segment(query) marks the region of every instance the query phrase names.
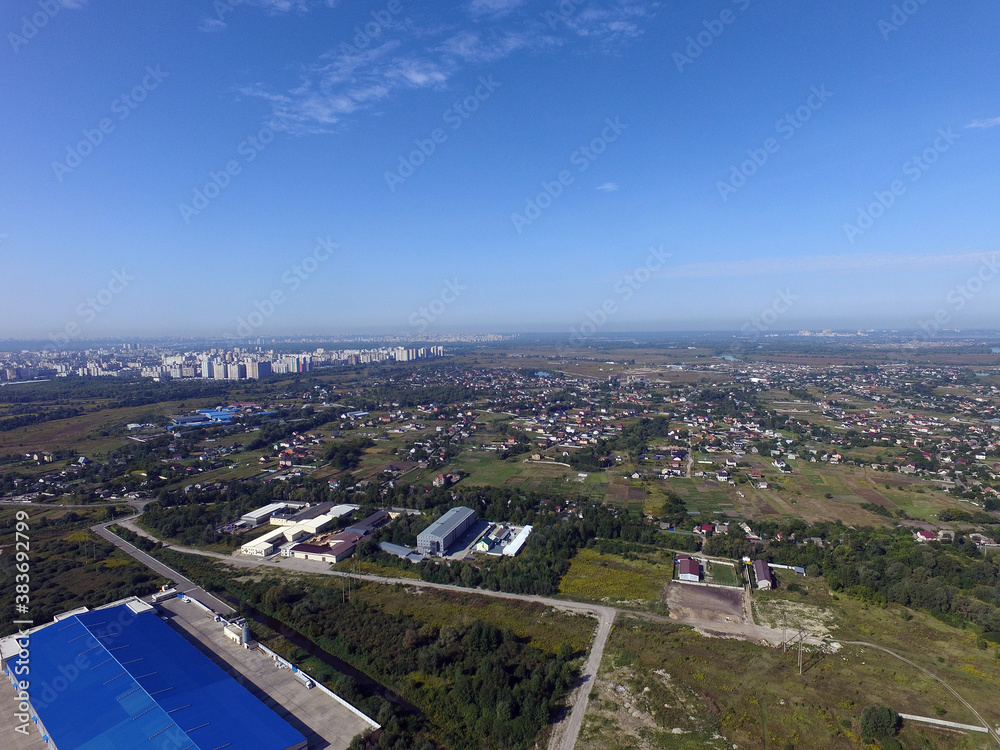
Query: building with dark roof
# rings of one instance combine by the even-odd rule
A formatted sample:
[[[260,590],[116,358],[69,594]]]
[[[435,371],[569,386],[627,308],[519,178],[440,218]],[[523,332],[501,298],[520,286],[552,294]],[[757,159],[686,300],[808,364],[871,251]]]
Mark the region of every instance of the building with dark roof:
[[[226,748],[252,750],[305,750],[307,739],[277,715],[159,618],[150,605],[134,599],[107,608],[69,613],[30,633],[30,714],[47,745],[58,750],[112,748],[116,750]],[[2,651],[4,672],[14,682],[15,659],[6,642]]]
[[[455,541],[476,522],[475,510],[460,506],[449,510],[417,536],[417,551],[424,554],[446,554],[448,548]]]
[[[678,559],[678,577],[680,581],[699,582],[701,572],[699,562],[692,558],[688,557],[682,557]]]
[[[369,535],[375,529],[387,523],[391,520],[391,516],[386,510],[379,510],[369,516],[361,521],[348,527],[346,531],[358,532],[364,536]]]
[[[424,555],[415,551],[411,548],[382,541],[379,545],[380,550],[387,553],[414,563],[418,563],[424,559]]]
[[[775,580],[768,564],[764,561],[760,560],[753,561],[753,567],[756,580],[757,589],[769,590],[775,588]]]
[[[333,536],[324,544],[299,544],[290,548],[289,553],[290,557],[329,563],[337,563],[354,555],[358,542],[364,537],[359,532],[346,531]]]
[[[324,502],[301,509],[295,509],[290,512],[277,512],[271,515],[271,522],[275,525],[293,525],[302,521],[316,518],[329,512],[334,506],[334,502]]]

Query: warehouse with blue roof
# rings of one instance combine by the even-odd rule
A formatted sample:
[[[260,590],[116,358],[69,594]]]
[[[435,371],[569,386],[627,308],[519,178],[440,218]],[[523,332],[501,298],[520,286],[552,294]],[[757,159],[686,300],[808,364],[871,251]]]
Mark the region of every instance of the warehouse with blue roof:
[[[161,750],[216,750],[220,748],[255,750],[303,750],[308,746],[305,737],[260,701],[158,617],[149,605],[134,599],[108,608],[70,613],[30,633],[31,680],[30,705],[35,723],[50,747],[60,750],[126,750],[145,748]],[[10,666],[5,660],[4,671],[12,678]]]

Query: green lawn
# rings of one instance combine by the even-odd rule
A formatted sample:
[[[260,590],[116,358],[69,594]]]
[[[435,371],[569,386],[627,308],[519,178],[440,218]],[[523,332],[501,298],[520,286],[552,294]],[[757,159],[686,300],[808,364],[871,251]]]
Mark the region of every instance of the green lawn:
[[[737,574],[735,567],[721,563],[714,563],[710,562],[709,566],[711,578],[711,582],[722,585],[738,587],[742,585]]]
[[[583,547],[572,560],[569,571],[564,575],[560,584],[560,593],[568,599],[606,602],[611,604],[642,605],[660,601],[665,584],[672,578],[674,567],[672,554],[654,553],[627,560],[619,555],[605,554]]]

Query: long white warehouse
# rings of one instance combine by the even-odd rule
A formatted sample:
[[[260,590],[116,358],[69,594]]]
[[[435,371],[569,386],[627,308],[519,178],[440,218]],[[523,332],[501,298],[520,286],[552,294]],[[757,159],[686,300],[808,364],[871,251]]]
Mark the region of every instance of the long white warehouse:
[[[502,554],[506,556],[516,556],[526,542],[533,528],[531,525],[526,525],[509,544],[502,549]]]

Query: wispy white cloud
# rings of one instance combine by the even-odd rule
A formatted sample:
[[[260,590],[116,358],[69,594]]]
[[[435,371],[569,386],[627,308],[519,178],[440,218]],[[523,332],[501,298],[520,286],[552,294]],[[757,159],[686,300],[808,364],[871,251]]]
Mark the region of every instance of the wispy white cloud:
[[[446,67],[437,61],[405,54],[397,41],[390,41],[364,51],[349,50],[328,53],[316,62],[301,69],[299,84],[285,93],[276,92],[261,83],[240,87],[239,92],[244,95],[263,99],[272,105],[272,127],[297,134],[332,132],[344,116],[373,105],[389,97],[400,88],[417,89],[438,87],[445,84],[453,71],[451,66]]]
[[[966,128],[976,128],[987,129],[1000,126],[1000,117],[984,119],[978,119],[973,121],[966,126]]]
[[[501,15],[509,13],[524,5],[527,0],[472,0],[469,4],[469,11],[473,16],[488,15]]]
[[[532,44],[532,37],[522,32],[494,31],[485,35],[478,31],[464,30],[449,37],[438,47],[438,51],[447,57],[456,58],[469,63],[485,63],[505,58],[515,51]]]
[[[637,0],[617,0],[617,2],[600,5],[589,5],[575,12],[557,16],[567,30],[578,36],[598,41],[605,47],[640,37],[644,32],[645,24],[654,16],[660,2],[648,2]]]
[[[227,29],[227,24],[223,21],[216,18],[205,18],[200,22],[198,27],[200,31],[208,33],[218,32]]]
[[[229,0],[230,5],[244,4],[264,8],[275,13],[283,13],[291,11],[297,11],[302,12],[310,10],[313,6],[320,5],[328,7],[334,7],[337,3],[333,0],[323,0],[319,2],[308,0]]]
[[[949,268],[981,265],[987,257],[996,258],[997,253],[961,253],[957,254],[918,255],[827,255],[801,256],[789,258],[768,258],[694,263],[664,268],[655,274],[666,277],[720,277],[851,271],[900,270],[912,270],[920,268]]]
[[[299,70],[299,83],[285,90],[261,83],[239,87],[240,94],[268,100],[272,107],[272,126],[296,133],[331,132],[347,113],[370,109],[403,91],[444,88],[463,67],[500,61],[519,51],[561,45],[573,39],[587,39],[604,52],[620,42],[642,35],[644,21],[648,20],[659,3],[645,0],[598,0],[560,15],[554,29],[535,12],[526,9],[526,0],[469,0],[461,16],[439,25],[415,22],[408,17],[397,17],[379,31],[376,44],[359,49],[348,39]],[[242,0],[277,13],[307,9],[319,3],[308,0]],[[206,21],[206,31],[217,30],[217,25]]]
[[[612,182],[607,182],[601,185],[600,185],[595,188],[597,190],[609,192],[615,191],[619,191],[619,184]]]

